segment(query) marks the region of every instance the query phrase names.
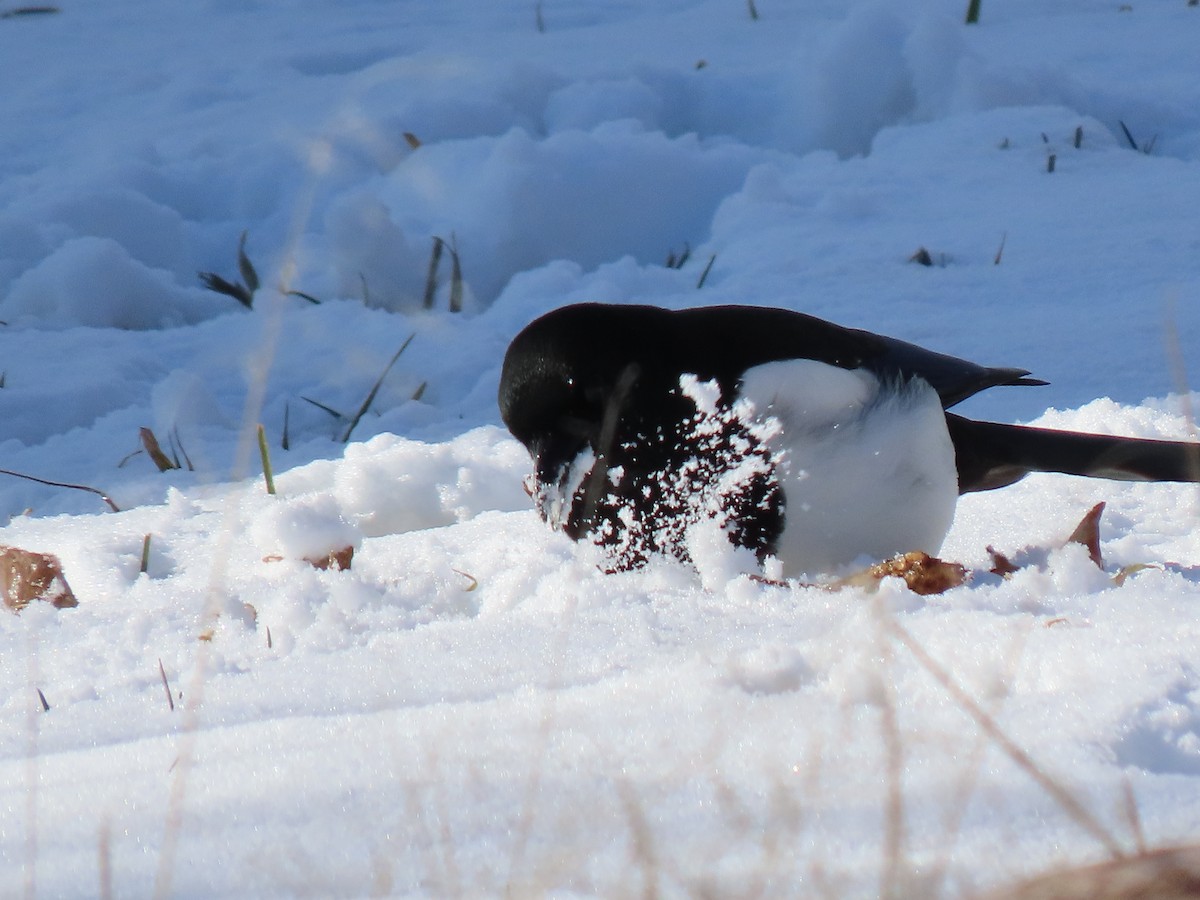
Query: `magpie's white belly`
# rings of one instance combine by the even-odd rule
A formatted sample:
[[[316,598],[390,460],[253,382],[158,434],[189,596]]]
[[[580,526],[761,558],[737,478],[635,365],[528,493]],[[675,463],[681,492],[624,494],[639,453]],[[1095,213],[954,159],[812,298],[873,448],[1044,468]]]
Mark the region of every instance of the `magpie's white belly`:
[[[920,379],[901,385],[883,383],[869,371],[844,369],[809,360],[775,362],[748,370],[740,390],[761,415],[777,417],[782,426],[778,434],[781,482],[786,496],[785,525],[777,550],[787,575],[827,573],[862,556],[881,558],[915,550],[936,553],[950,527],[958,495],[956,460],[940,401],[934,389]]]

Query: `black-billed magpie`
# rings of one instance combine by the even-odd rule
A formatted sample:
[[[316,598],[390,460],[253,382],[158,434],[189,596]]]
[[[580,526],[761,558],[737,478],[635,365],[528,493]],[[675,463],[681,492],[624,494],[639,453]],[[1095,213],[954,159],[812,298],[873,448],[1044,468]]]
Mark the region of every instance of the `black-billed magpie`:
[[[589,538],[607,549],[611,569],[633,568],[662,552],[688,561],[690,529],[698,522],[716,521],[734,545],[782,560],[787,574],[828,572],[864,556],[883,558],[915,550],[936,553],[949,529],[959,494],[1003,487],[1036,470],[1123,480],[1200,481],[1200,444],[1096,435],[971,420],[946,411],[966,398],[995,385],[1044,385],[1022,369],[986,367],[885,336],[840,326],[796,311],[750,306],[720,306],[673,311],[656,307],[589,303],[555,309],[530,323],[509,345],[500,378],[499,405],[503,421],[533,457],[534,471],[528,486],[541,516],[574,539]]]

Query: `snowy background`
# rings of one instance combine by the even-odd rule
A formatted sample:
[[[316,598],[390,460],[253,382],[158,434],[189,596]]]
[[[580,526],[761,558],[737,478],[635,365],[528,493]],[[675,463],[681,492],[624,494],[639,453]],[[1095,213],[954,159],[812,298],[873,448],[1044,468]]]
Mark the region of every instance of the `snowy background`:
[[[994,365],[1025,366],[1052,386],[993,390],[961,407],[976,417],[1160,437],[1192,434],[1187,378],[1200,371],[1200,11],[1183,0],[984,0],[980,24],[964,26],[965,0],[757,2],[757,21],[740,0],[483,1],[63,0],[57,13],[23,14],[8,0],[0,20],[0,469],[102,489],[123,512],[110,512],[96,495],[0,474],[1,543],[58,555],[79,607],[0,613],[0,894],[7,896],[654,896],[960,896],[1057,866],[1200,838],[1200,548],[1196,488],[1043,477],[963,501],[942,555],[973,569],[969,584],[926,599],[889,580],[876,594],[751,582],[718,552],[697,573],[671,563],[604,577],[591,551],[546,530],[520,487],[529,459],[500,426],[494,396],[506,342],[536,314],[571,301],[781,304]],[[201,285],[198,271],[236,280],[241,234],[261,281],[250,309]],[[1087,508],[1104,499],[1103,572],[1065,539]],[[464,311],[451,313],[450,250],[440,260],[434,309],[422,309],[434,237],[457,249]],[[264,424],[279,494],[265,493],[252,433]],[[988,544],[1030,564],[1007,581],[988,573]],[[412,336],[346,445],[340,439],[391,357]],[[184,467],[160,473],[140,443],[145,427]],[[349,571],[318,571],[302,559],[354,546]],[[987,715],[986,724],[921,661],[924,653]]]

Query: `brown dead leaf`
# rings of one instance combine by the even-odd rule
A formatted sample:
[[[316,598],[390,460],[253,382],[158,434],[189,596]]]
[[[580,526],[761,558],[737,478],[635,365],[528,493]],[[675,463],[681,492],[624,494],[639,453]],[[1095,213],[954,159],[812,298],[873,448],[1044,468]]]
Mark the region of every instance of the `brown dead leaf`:
[[[1112,579],[1115,586],[1121,587],[1130,576],[1138,572],[1148,569],[1161,569],[1162,567],[1158,565],[1146,563],[1135,563],[1124,566],[1114,574]]]
[[[79,603],[64,578],[60,561],[54,555],[32,552],[9,546],[0,546],[0,586],[3,590],[3,602],[11,610],[18,612],[36,599],[48,602],[58,609],[77,607]]]
[[[148,455],[160,472],[168,471],[179,467],[163,452],[157,438],[148,427],[140,427],[139,432],[141,442]]]
[[[1099,533],[1099,523],[1106,504],[1105,502],[1100,502],[1085,514],[1068,539],[1066,543],[1077,543],[1086,547],[1090,558],[1099,568],[1104,569],[1104,563],[1100,548]]]
[[[1004,554],[996,550],[989,544],[986,549],[992,561],[992,565],[989,572],[1006,578],[1016,572],[1021,568],[1015,564]]]
[[[321,570],[330,570],[341,571],[350,569],[354,553],[354,546],[347,546],[338,550],[332,551],[322,557],[305,557],[305,561],[309,563],[314,567]]]
[[[905,581],[911,591],[920,595],[930,595],[942,593],[951,588],[962,585],[967,580],[967,569],[959,563],[948,562],[919,551],[915,551],[894,557],[833,583],[830,588],[836,590],[848,587],[859,587],[871,591],[878,589],[879,583],[886,577],[898,577]]]

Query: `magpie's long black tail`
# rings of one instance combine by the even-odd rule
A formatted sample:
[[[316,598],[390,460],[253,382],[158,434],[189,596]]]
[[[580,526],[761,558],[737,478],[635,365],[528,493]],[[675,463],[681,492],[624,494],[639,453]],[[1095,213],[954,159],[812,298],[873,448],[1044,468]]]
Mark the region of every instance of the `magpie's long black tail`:
[[[957,456],[960,494],[997,488],[1013,483],[1031,472],[1052,472],[1131,481],[1200,482],[1200,444],[1109,436],[978,421],[947,413],[947,423]]]

